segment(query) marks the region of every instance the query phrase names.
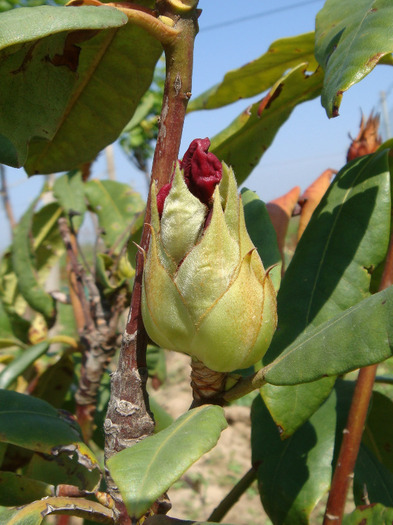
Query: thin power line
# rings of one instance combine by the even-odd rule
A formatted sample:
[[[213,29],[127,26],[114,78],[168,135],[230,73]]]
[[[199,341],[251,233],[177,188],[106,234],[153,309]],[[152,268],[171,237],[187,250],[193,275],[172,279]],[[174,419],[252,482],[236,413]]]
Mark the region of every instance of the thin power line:
[[[314,3],[321,2],[321,0],[306,0],[308,1],[298,2],[298,3],[285,6],[250,15],[232,20],[222,22],[201,28],[199,32],[203,32],[215,29],[225,27],[247,21],[268,16],[277,13],[293,9]]]

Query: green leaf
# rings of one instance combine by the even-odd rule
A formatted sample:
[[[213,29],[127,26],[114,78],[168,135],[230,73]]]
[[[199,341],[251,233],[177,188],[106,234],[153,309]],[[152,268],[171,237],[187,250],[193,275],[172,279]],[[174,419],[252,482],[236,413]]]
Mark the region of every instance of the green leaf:
[[[380,504],[376,504],[368,507],[364,507],[357,509],[353,512],[345,516],[343,520],[343,525],[391,525],[393,518],[393,508],[387,508]]]
[[[97,214],[100,228],[104,230],[103,239],[107,247],[113,249],[115,253],[119,253],[122,247],[128,239],[130,229],[137,213],[141,212],[144,209],[145,205],[140,195],[132,190],[129,185],[109,180],[92,180],[85,184],[85,194],[91,208]]]
[[[279,327],[263,362],[268,362],[295,342],[304,330],[309,331],[368,296],[372,272],[383,260],[387,249],[390,225],[390,177],[387,164],[387,151],[357,159],[343,168],[337,176],[316,210],[297,247],[278,294],[278,311]],[[283,437],[287,437],[306,420],[328,395],[334,383],[334,376],[312,384],[295,386],[288,389],[267,385],[260,390],[273,418],[283,431]],[[321,356],[321,346],[330,344],[316,339],[315,356],[319,355],[321,371],[334,348],[330,348]],[[311,365],[307,360],[301,364],[306,373]],[[288,381],[274,384],[292,384],[289,373]],[[341,345],[342,357],[346,355]],[[320,372],[319,377],[326,375]]]
[[[265,378],[267,382],[279,385],[291,385],[316,380],[322,377],[339,375],[358,368],[378,363],[393,355],[393,326],[391,322],[393,311],[393,285],[388,288],[370,297],[298,337],[294,343],[287,348],[283,354],[265,368]]]
[[[0,471],[0,505],[9,506],[20,506],[41,499],[41,498],[53,495],[53,487],[52,487],[46,483],[39,481],[11,472],[4,472]],[[0,524],[1,522],[1,513],[0,515]]]
[[[310,514],[320,499],[329,490],[332,471],[332,461],[335,441],[336,411],[335,413],[336,397],[333,393],[330,397],[297,432],[283,443],[274,422],[262,400],[259,396],[254,401],[251,412],[252,422],[252,463],[258,470],[258,482],[261,499],[265,510],[274,524],[308,524]]]
[[[130,516],[138,518],[144,514],[159,496],[163,494],[189,467],[205,453],[215,446],[221,432],[227,425],[222,408],[217,406],[202,406],[189,411],[164,430],[111,457],[107,462],[110,473],[120,491]]]
[[[4,13],[0,18],[0,49],[5,49],[14,45],[19,45],[38,40],[61,32],[91,29],[104,29],[112,27],[118,27],[127,24],[127,16],[120,11],[111,7],[100,8],[92,7],[79,7],[78,9],[49,6],[39,6],[41,7],[28,8],[22,7],[18,9]]]
[[[316,18],[316,41],[315,50],[316,58],[325,71],[324,87],[322,93],[322,103],[329,117],[337,116],[344,92],[367,75],[375,66],[381,58],[393,51],[393,36],[389,26],[393,18],[393,6],[390,0],[348,0],[344,2],[340,0],[327,0]]]
[[[88,500],[81,498],[50,497],[39,501],[34,502],[22,508],[8,509],[0,513],[0,523],[10,525],[39,525],[44,522],[45,517],[51,514],[63,514],[82,517],[87,519],[96,520],[100,523],[111,525],[115,522],[112,510],[94,501]]]
[[[247,230],[253,243],[257,249],[266,270],[271,267],[270,273],[275,289],[279,289],[281,278],[281,256],[278,247],[276,234],[265,205],[254,192],[248,189],[243,189],[241,193],[242,201],[244,207],[244,211]]]
[[[69,445],[81,441],[81,436],[74,423],[68,420],[49,404],[39,399],[12,391],[0,390],[0,441],[14,444],[29,449],[50,454],[54,448],[63,445]]]
[[[4,138],[0,142],[0,152],[6,154],[0,160],[15,167],[23,166],[26,160],[31,139],[45,141],[54,139],[61,124],[65,108],[71,103],[71,97],[78,82],[78,73],[81,69],[81,62],[78,49],[75,45],[94,34],[91,30],[118,27],[127,23],[127,17],[118,10],[110,7],[100,8],[93,6],[73,8],[65,7],[42,6],[31,8],[22,8],[9,11],[0,15],[0,72],[2,80],[0,88],[0,96],[3,102],[0,114],[0,133]],[[62,63],[66,67],[59,67]]]
[[[18,376],[22,374],[40,357],[47,352],[49,346],[49,342],[42,342],[20,351],[13,361],[0,372],[0,389],[7,389],[16,380]]]
[[[323,74],[320,68],[312,74],[307,74],[308,64],[302,63],[279,79],[264,98],[247,109],[225,129],[213,138],[211,144],[211,151],[222,161],[233,167],[238,184],[243,183],[253,169],[259,162],[263,154],[272,142],[278,130],[298,104],[318,96],[322,87]]]
[[[54,195],[68,216],[72,215],[72,224],[75,230],[77,231],[83,222],[86,205],[84,197],[84,182],[83,184],[81,173],[77,171],[73,171],[60,177],[56,178],[53,188]],[[75,211],[77,215],[73,215]]]
[[[218,108],[237,101],[240,99],[254,96],[271,87],[288,69],[296,67],[298,64],[307,62],[310,70],[314,71],[316,67],[314,56],[314,32],[298,35],[298,36],[280,39],[272,43],[267,52],[260,57],[235,70],[227,72],[222,82],[190,101],[187,111]]]
[[[43,314],[46,319],[50,319],[54,314],[54,300],[43,288],[39,283],[37,278],[30,239],[31,226],[34,212],[35,201],[23,216],[14,231],[14,236],[12,250],[12,257],[13,267],[18,280],[18,287],[25,300],[35,310]]]

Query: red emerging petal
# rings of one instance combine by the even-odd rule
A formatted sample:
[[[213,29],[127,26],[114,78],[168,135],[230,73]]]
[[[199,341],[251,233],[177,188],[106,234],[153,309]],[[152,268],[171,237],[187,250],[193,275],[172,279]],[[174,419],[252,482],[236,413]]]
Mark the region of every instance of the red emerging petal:
[[[185,181],[190,191],[205,204],[209,203],[214,192],[216,185],[221,181],[222,175],[222,165],[218,158],[212,153],[207,152],[210,146],[210,140],[207,138],[203,139],[196,139],[192,141],[182,160],[180,165],[184,172]]]

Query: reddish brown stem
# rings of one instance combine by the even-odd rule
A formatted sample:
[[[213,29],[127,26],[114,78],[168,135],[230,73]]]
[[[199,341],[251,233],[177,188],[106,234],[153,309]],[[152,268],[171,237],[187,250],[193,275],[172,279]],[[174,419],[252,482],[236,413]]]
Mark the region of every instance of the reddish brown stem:
[[[112,376],[111,389],[111,396],[105,423],[106,444],[105,455],[107,459],[118,452],[130,446],[153,433],[154,423],[149,407],[146,389],[147,372],[146,365],[146,354],[147,338],[141,315],[141,303],[143,260],[143,252],[137,254],[135,279],[129,315],[119,356],[118,367]],[[170,180],[174,163],[178,156],[187,103],[190,96],[192,71],[193,44],[197,29],[197,10],[192,10],[184,17],[179,17],[173,13],[169,2],[163,1],[159,3],[160,14],[172,18],[176,23],[175,27],[180,31],[175,41],[165,47],[167,70],[159,132],[152,170],[151,184],[156,184],[158,189]],[[123,503],[117,489],[108,474],[107,479],[109,492],[115,501],[119,514],[118,523],[125,524],[130,522],[125,515]],[[147,251],[149,245],[150,191],[141,243],[142,250]],[[164,499],[155,511],[159,512],[168,511],[168,504]]]
[[[341,525],[349,486],[353,477],[353,473],[361,441],[378,365],[373,365],[360,369],[348,417],[347,424],[343,432],[343,438],[338,459],[334,473],[324,518],[323,525]],[[391,285],[393,281],[393,233],[390,239],[390,243],[384,270],[379,289],[380,291]]]

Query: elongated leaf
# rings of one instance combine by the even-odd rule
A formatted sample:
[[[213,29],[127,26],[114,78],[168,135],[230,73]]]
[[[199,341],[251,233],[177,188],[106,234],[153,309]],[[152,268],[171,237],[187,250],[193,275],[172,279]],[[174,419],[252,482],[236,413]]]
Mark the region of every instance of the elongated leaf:
[[[109,459],[107,463],[112,477],[119,488],[130,516],[139,517],[143,515],[160,495],[164,493],[192,464],[215,445],[222,430],[227,426],[221,406],[204,406],[191,410],[182,416],[166,429],[119,453]]]
[[[51,453],[54,448],[60,445],[70,445],[82,440],[80,434],[76,427],[74,422],[69,421],[62,417],[56,409],[44,401],[22,394],[12,391],[0,390],[0,426],[1,430],[0,437],[0,441],[14,444],[28,449],[46,453]]]
[[[383,261],[387,247],[390,223],[390,177],[387,164],[387,152],[381,152],[374,155],[357,159],[342,169],[317,208],[300,241],[285,275],[278,297],[278,309],[279,327],[263,362],[268,362],[293,343],[302,332],[318,326],[368,296],[372,270]],[[334,383],[334,378],[325,378],[318,383],[291,387],[287,390],[267,385],[260,391],[275,421],[282,429],[282,437],[287,437],[306,420],[328,395]],[[305,372],[311,364],[305,360],[302,365]],[[321,366],[329,357],[324,354]]]
[[[7,366],[0,372],[0,389],[7,389],[17,378],[21,374],[49,349],[49,342],[43,342],[20,351],[19,355]]]
[[[393,6],[390,0],[348,0],[344,2],[340,0],[327,0],[316,18],[316,44],[315,51],[317,59],[325,71],[324,87],[322,93],[322,104],[325,108],[329,117],[337,116],[343,94],[348,89],[367,75],[375,66],[382,57],[393,52],[393,37],[390,27],[390,23],[393,18]]]
[[[265,379],[270,383],[280,385],[290,385],[316,380],[325,376],[333,376],[342,374],[358,368],[381,362],[393,355],[393,326],[391,322],[393,311],[393,285],[389,288],[370,297],[300,336],[272,363],[266,367]]]
[[[25,164],[29,142],[34,137],[49,140],[54,136],[59,126],[64,109],[69,99],[76,81],[78,62],[78,49],[71,46],[78,41],[67,43],[67,37],[70,31],[78,31],[79,41],[90,37],[93,33],[86,31],[120,26],[127,23],[127,16],[113,8],[82,7],[77,9],[63,7],[43,6],[32,8],[22,8],[1,14],[0,19],[0,71],[2,79],[0,94],[3,102],[0,114],[0,161],[18,168]],[[62,64],[67,67],[58,67]]]
[[[122,247],[129,237],[128,232],[132,226],[132,222],[136,219],[136,214],[140,212],[144,209],[144,203],[140,195],[132,190],[128,185],[114,181],[104,180],[92,180],[85,184],[85,194],[90,206],[98,216],[100,228],[104,230],[103,240],[108,248],[115,248],[115,253],[119,253]]]
[[[296,67],[300,63],[308,62],[310,70],[315,71],[316,67],[314,56],[314,32],[298,35],[298,36],[280,39],[272,43],[267,52],[260,57],[241,67],[226,74],[223,81],[189,102],[188,111],[217,108],[235,102],[240,99],[254,96],[271,87],[288,69]]]
[[[50,497],[35,502],[21,508],[9,509],[0,513],[0,525],[40,525],[46,517],[51,514],[64,514],[74,516],[79,516],[87,519],[96,520],[100,523],[111,525],[115,522],[112,510],[94,501],[87,500],[82,498]]]
[[[18,287],[21,293],[30,306],[35,310],[43,314],[46,319],[50,319],[54,314],[54,302],[52,297],[46,293],[38,281],[33,262],[32,248],[30,244],[30,232],[35,203],[33,203],[24,215],[15,229],[12,251],[13,261],[13,266],[18,279]]]
[[[281,278],[281,258],[278,246],[276,234],[265,204],[258,198],[257,194],[252,191],[244,188],[241,193],[245,216],[247,230],[253,243],[256,247],[266,269],[273,267],[270,272],[276,291],[279,287]]]
[[[332,462],[335,439],[336,411],[336,396],[332,395],[295,434],[282,443],[276,427],[265,405],[259,395],[254,401],[251,414],[252,418],[252,463],[258,470],[258,482],[261,499],[265,510],[274,524],[308,524],[310,513],[321,498],[329,489],[332,471]]]
[[[349,515],[344,516],[343,525],[391,525],[393,518],[393,508],[389,508],[379,504],[376,505],[372,505],[368,507],[364,506],[361,508],[357,509]]]
[[[225,129],[212,139],[211,150],[218,158],[233,167],[238,184],[242,183],[249,175],[273,140],[278,130],[287,119],[296,105],[318,96],[322,87],[323,72],[319,69],[310,75],[306,73],[308,63],[302,63],[277,81],[268,94],[264,98],[247,109]]]
[[[9,506],[18,506],[26,504],[45,497],[53,495],[53,487],[52,487],[46,483],[39,481],[11,472],[4,472],[0,471],[0,505]],[[1,513],[0,515],[0,524],[1,522]]]

